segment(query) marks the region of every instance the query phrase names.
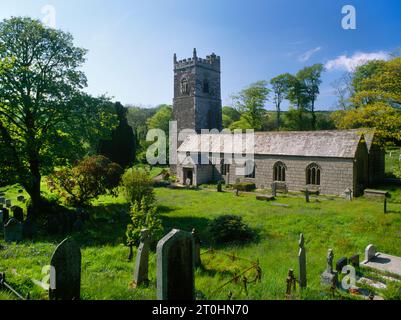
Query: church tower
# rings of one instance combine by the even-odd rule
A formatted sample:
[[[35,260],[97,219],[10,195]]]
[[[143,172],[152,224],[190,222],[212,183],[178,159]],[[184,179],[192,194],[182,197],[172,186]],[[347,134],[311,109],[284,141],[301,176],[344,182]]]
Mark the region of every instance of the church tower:
[[[178,61],[176,55],[174,55],[174,88],[173,117],[178,126],[178,133],[185,129],[190,129],[195,130],[198,134],[203,129],[215,129],[222,130],[222,111],[221,88],[221,70],[220,57],[215,55],[214,53],[204,59],[197,57],[196,49],[194,49],[192,58],[182,60]]]

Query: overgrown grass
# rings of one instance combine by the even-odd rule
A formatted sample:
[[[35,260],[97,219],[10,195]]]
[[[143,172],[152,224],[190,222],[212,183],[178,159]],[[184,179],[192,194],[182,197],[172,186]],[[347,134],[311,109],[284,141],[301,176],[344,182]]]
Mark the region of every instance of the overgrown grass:
[[[241,215],[246,223],[259,232],[259,242],[241,246],[220,246],[215,254],[207,253],[202,254],[204,267],[196,271],[196,287],[198,297],[204,299],[227,299],[230,290],[234,299],[284,299],[287,273],[292,267],[298,275],[298,263],[297,259],[299,234],[304,233],[306,239],[308,288],[302,295],[302,299],[332,299],[330,293],[320,285],[320,274],[325,270],[327,250],[332,247],[337,259],[359,253],[363,256],[364,248],[372,242],[380,251],[395,255],[401,255],[401,204],[389,204],[390,214],[383,214],[383,204],[360,198],[350,203],[340,198],[314,197],[308,205],[303,198],[280,196],[272,203],[255,200],[255,195],[234,196],[231,192],[218,193],[213,191],[175,190],[159,188],[155,192],[166,233],[174,228],[190,231],[196,227],[202,241],[202,253],[210,248],[209,236],[206,230],[208,222],[221,215],[232,214]],[[124,245],[126,224],[129,218],[127,205],[122,197],[116,198],[107,196],[95,201],[91,213],[91,219],[82,233],[73,235],[82,248],[82,299],[156,299],[156,258],[153,252],[150,258],[150,288],[131,289],[130,284],[133,276],[134,262],[127,262],[128,248]],[[26,242],[19,245],[10,245],[0,241],[4,249],[0,251],[0,271],[5,271],[9,282],[25,295],[29,291],[33,299],[47,299],[46,292],[31,281],[43,279],[42,268],[50,262],[51,255],[56,246],[62,239],[58,237],[47,240],[38,240],[34,243]],[[252,261],[258,260],[263,271],[262,282],[249,285],[247,295],[240,282],[228,284],[225,288],[220,287],[243,270],[252,266]],[[14,298],[1,291],[0,299]],[[232,253],[247,260],[233,259],[229,257]],[[15,195],[12,187],[6,196],[11,198]],[[255,274],[252,270],[247,276],[252,281]],[[400,196],[396,189],[392,193],[394,199]],[[389,292],[388,297],[398,297],[394,292]],[[285,204],[290,207],[278,207],[273,204]]]

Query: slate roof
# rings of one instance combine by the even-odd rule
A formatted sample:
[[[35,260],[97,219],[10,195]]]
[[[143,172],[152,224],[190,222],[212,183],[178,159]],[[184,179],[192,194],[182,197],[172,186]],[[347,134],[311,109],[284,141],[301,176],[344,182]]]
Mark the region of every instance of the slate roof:
[[[316,157],[345,158],[355,158],[359,143],[364,133],[360,130],[355,130],[316,131],[264,132],[259,132],[254,134],[254,140],[255,154],[264,155],[274,155],[293,156]],[[246,150],[251,150],[252,142],[250,141],[246,144],[244,138],[241,145],[241,140],[236,139],[232,145],[228,142],[230,135],[224,134],[208,134],[201,137],[197,135],[188,136],[178,150],[178,152],[224,153],[247,153]],[[373,138],[373,133],[370,141],[367,139],[367,146],[370,150],[369,144]]]

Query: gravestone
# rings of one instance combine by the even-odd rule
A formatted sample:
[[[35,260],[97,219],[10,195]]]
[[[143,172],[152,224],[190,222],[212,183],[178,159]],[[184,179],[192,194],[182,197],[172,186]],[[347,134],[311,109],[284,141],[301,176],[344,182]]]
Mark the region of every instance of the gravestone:
[[[272,183],[272,196],[275,197],[277,196],[277,185],[276,183]]]
[[[353,193],[351,189],[349,188],[347,188],[344,192],[344,198],[349,201],[352,201],[353,199]]]
[[[306,263],[306,250],[304,246],[305,241],[304,239],[304,235],[302,234],[300,235],[299,246],[299,252],[298,256],[299,264],[299,284],[300,288],[306,288],[307,286],[307,282]]]
[[[197,232],[194,228],[192,231],[192,233],[194,240],[195,261],[195,266],[196,268],[200,266],[201,266],[201,259],[200,252],[201,242]]]
[[[191,233],[175,229],[158,242],[157,248],[157,296],[158,300],[171,300],[175,301],[186,300],[195,300],[195,288],[194,273],[195,267],[194,260],[194,240]]]
[[[20,196],[17,197],[17,200],[20,202],[25,202],[25,197],[20,195]]]
[[[12,203],[10,199],[6,199],[5,202],[6,207],[9,208],[11,207]]]
[[[321,281],[322,285],[327,286],[336,287],[338,280],[338,274],[337,272],[333,270],[333,266],[334,254],[332,249],[329,249],[327,259],[327,265],[326,270],[322,273],[321,277]]]
[[[142,285],[147,285],[149,282],[148,276],[149,254],[150,249],[149,238],[149,230],[145,229],[141,231],[141,241],[137,253],[135,270],[134,275],[134,288]]]
[[[384,214],[387,214],[387,198],[384,198]]]
[[[4,214],[3,216],[3,211],[4,210],[0,209],[0,226],[4,225],[3,224],[4,219],[3,221]]]
[[[9,210],[7,208],[3,208],[1,209],[3,213],[3,225],[4,225],[8,222],[9,218]]]
[[[6,198],[4,197],[0,197],[0,204],[5,204]]]
[[[349,263],[355,268],[359,268],[360,266],[360,256],[361,255],[357,254],[349,258]]]
[[[336,265],[336,269],[338,273],[341,273],[344,267],[347,266],[348,262],[348,259],[345,257],[343,257],[338,260],[337,259]]]
[[[81,268],[81,254],[80,249],[73,239],[68,238],[58,245],[58,246],[54,252],[50,262],[51,268],[50,279],[49,300],[80,300]]]
[[[17,220],[22,223],[23,223],[24,219],[24,213],[22,208],[17,206],[13,206],[11,209],[13,213],[13,218]]]
[[[305,199],[308,204],[310,201],[310,194],[308,189],[306,187],[305,194]]]
[[[365,249],[365,261],[367,261],[367,262],[371,260],[376,256],[377,250],[375,246],[371,244]]]
[[[6,242],[16,242],[18,243],[22,241],[23,237],[23,228],[22,223],[21,223],[17,220],[13,218],[12,218],[5,224],[4,229],[4,238]]]

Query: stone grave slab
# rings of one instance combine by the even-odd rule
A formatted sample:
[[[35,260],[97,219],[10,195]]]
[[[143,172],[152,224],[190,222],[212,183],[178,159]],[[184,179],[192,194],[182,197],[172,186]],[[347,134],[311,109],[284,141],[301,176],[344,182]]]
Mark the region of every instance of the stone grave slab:
[[[365,260],[361,265],[362,266],[384,272],[389,272],[401,276],[401,257],[394,256],[382,253],[376,253],[376,255],[368,261]]]

